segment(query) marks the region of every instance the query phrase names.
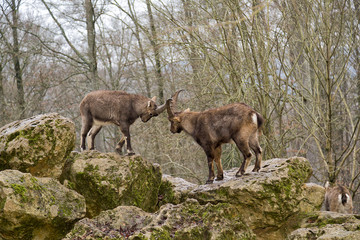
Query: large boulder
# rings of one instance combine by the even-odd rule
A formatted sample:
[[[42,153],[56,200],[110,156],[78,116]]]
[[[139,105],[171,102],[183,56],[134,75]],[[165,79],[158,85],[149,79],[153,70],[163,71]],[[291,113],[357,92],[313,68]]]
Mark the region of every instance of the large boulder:
[[[37,178],[28,173],[23,173],[16,170],[5,170],[0,172],[0,239],[47,239],[51,240],[56,239],[60,239],[72,228],[74,223],[85,216],[86,209],[85,200],[81,195],[72,190],[68,189],[52,178]]]
[[[137,206],[146,211],[153,212],[158,209],[158,195],[161,182],[161,175],[160,166],[151,164],[140,156],[121,156],[116,153],[102,153],[95,151],[85,151],[81,153],[73,152],[66,165],[61,179],[67,186],[77,191],[85,197],[87,206],[87,216],[92,217],[98,215],[101,211],[111,209],[121,205]]]
[[[16,121],[6,125],[0,128],[0,170],[9,169],[13,169],[30,173],[34,176],[58,178],[61,174],[66,158],[74,148],[75,144],[75,124],[70,120],[63,117],[56,113],[40,115],[27,119]]]
[[[82,219],[77,223],[72,231],[68,234],[64,240],[77,239],[143,239],[157,239],[166,240],[175,239],[179,240],[190,239],[194,240],[199,239],[205,239],[209,240],[216,239],[256,239],[252,231],[241,218],[241,214],[237,208],[230,204],[226,203],[200,205],[197,200],[191,199],[187,199],[185,202],[177,205],[169,204],[164,205],[156,214],[149,214],[136,207],[126,207],[122,206],[102,213],[94,219]]]
[[[238,169],[236,168],[231,170],[225,171],[224,180],[208,185],[196,185],[187,182],[182,179],[165,176],[162,185],[167,189],[163,194],[163,204],[170,202],[176,204],[184,199],[191,198],[197,199],[202,204],[231,203],[241,210],[242,217],[257,236],[258,238],[271,239],[284,238],[297,225],[298,221],[312,212],[320,209],[324,199],[325,189],[320,185],[306,183],[312,174],[312,169],[307,159],[299,157],[294,157],[287,159],[273,159],[263,162],[262,168],[259,173],[248,172],[239,178],[234,177]],[[249,171],[254,167],[250,166]]]
[[[327,212],[314,212],[308,217],[303,220],[300,228],[297,229],[290,234],[287,239],[290,240],[299,240],[318,239],[329,240],[327,239],[345,240],[349,240],[360,239],[360,215],[347,214],[343,214],[335,212]]]
[[[134,222],[141,214],[136,213],[126,221],[120,220],[115,223],[112,217],[103,220],[108,213],[113,216],[114,212],[104,212],[99,217],[92,220],[90,226],[99,226],[92,233],[92,227],[88,228],[84,227],[89,220],[84,220],[84,223],[77,226],[72,233],[71,237],[78,236],[75,232],[82,232],[83,236],[95,234],[103,238],[110,232],[116,236],[120,236],[126,229],[126,234],[133,239],[252,239],[285,239],[290,232],[298,227],[302,220],[321,208],[324,197],[325,189],[318,185],[306,183],[312,172],[309,162],[303,158],[294,157],[287,159],[276,159],[265,161],[263,167],[259,173],[248,173],[241,177],[235,177],[236,169],[225,171],[225,179],[210,185],[196,185],[179,178],[164,176],[159,192],[160,210],[153,215],[146,215],[151,221],[147,220],[145,225],[130,225],[128,221]],[[118,215],[123,215],[123,208],[118,208],[113,211],[119,211]],[[124,226],[120,230],[119,226]]]
[[[287,159],[273,159],[264,162],[260,173],[249,173],[239,178],[235,178],[236,169],[226,172],[226,179],[224,181],[209,185],[201,185],[189,192],[188,197],[196,199],[202,204],[211,203],[230,203],[242,209],[242,216],[257,235],[269,235],[270,232],[284,236],[286,233],[282,232],[284,224],[288,224],[287,220],[293,216],[299,217],[300,215],[304,215],[311,211],[320,209],[324,198],[324,188],[320,186],[316,195],[312,194],[316,199],[311,199],[307,193],[311,193],[308,186],[303,184],[308,181],[312,173],[312,169],[307,159],[299,157],[295,157]],[[249,166],[249,171],[253,168]]]

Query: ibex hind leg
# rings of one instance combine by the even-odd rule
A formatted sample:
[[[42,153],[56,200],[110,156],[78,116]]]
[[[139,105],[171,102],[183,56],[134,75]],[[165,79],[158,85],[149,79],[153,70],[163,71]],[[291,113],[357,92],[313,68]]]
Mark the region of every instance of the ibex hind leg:
[[[241,177],[239,176],[244,175],[247,168],[250,163],[252,155],[250,151],[249,145],[248,141],[244,141],[243,139],[234,139],[235,142],[238,148],[242,153],[244,157],[244,159],[241,166],[237,172],[236,175],[236,177]]]
[[[81,138],[81,146],[80,144],[81,151],[87,150],[86,149],[86,141],[88,134],[88,133],[92,127],[93,122],[91,121],[86,121],[86,119],[83,119],[82,121]]]
[[[255,166],[253,170],[251,171],[256,172],[258,172],[259,171],[261,167],[262,157],[262,150],[259,144],[258,140],[257,135],[252,138],[250,138],[250,146],[253,151],[254,151],[256,158]]]

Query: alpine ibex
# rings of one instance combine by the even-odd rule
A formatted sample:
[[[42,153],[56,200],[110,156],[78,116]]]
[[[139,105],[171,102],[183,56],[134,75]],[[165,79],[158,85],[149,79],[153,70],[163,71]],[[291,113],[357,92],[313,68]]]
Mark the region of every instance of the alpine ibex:
[[[352,214],[353,210],[353,206],[350,192],[349,191],[345,186],[339,184],[338,185],[331,188],[328,181],[325,185],[326,190],[325,197],[325,209],[326,211],[330,211],[342,213]]]
[[[168,99],[166,103],[167,107],[168,118],[171,123],[170,131],[173,133],[179,133],[183,131],[192,136],[197,143],[202,147],[206,154],[208,162],[209,174],[207,184],[212,183],[215,177],[214,170],[214,159],[217,167],[217,177],[215,180],[223,180],[223,171],[221,161],[221,144],[234,141],[237,146],[244,156],[244,160],[236,175],[238,177],[244,174],[246,169],[250,162],[252,156],[250,148],[256,153],[256,162],[253,172],[257,172],[261,169],[262,154],[262,150],[259,144],[258,137],[260,132],[260,128],[264,121],[263,117],[249,106],[243,103],[236,103],[213,109],[201,112],[192,112],[188,109],[181,112],[174,112],[177,96],[172,99]]]
[[[81,151],[86,149],[85,143],[87,136],[89,137],[88,142],[88,147],[90,150],[94,149],[94,139],[103,126],[113,124],[119,126],[123,136],[117,145],[116,151],[120,153],[123,146],[126,141],[128,155],[133,155],[134,152],[131,146],[131,142],[129,129],[131,124],[132,124],[140,117],[143,122],[145,122],[163,112],[166,107],[166,103],[158,107],[155,102],[157,97],[150,98],[141,95],[131,94],[123,91],[101,90],[91,92],[84,97],[80,104],[80,111],[82,120],[81,139]]]

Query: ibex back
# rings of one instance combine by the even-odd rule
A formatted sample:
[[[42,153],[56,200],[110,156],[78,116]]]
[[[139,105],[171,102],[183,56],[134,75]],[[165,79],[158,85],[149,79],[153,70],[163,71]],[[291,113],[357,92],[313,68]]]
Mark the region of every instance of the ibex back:
[[[89,137],[88,146],[90,150],[94,149],[94,141],[95,137],[104,125],[114,124],[118,126],[123,134],[122,138],[117,145],[116,149],[119,153],[126,140],[128,155],[132,155],[135,153],[132,149],[129,129],[131,124],[132,124],[140,117],[143,122],[146,122],[153,117],[156,116],[165,110],[165,103],[161,106],[157,107],[156,102],[155,104],[156,96],[151,99],[141,95],[131,94],[121,91],[100,90],[88,93],[80,104],[80,111],[82,119],[81,140],[81,151],[86,149],[85,143],[87,136]]]
[[[245,173],[246,169],[250,162],[252,156],[250,149],[254,150],[256,157],[256,161],[254,171],[259,171],[261,167],[262,155],[262,150],[259,144],[258,138],[260,130],[264,120],[262,116],[247,105],[242,103],[236,103],[213,109],[201,112],[192,112],[188,109],[182,112],[174,112],[173,108],[176,106],[176,98],[167,100],[167,106],[168,118],[171,123],[170,131],[173,133],[179,133],[183,131],[192,136],[197,143],[202,147],[206,154],[208,162],[209,174],[207,184],[212,183],[215,177],[214,170],[214,159],[217,167],[217,177],[215,180],[223,180],[223,171],[221,161],[221,144],[234,141],[237,146],[244,156],[244,160],[240,168],[236,174],[237,177]]]

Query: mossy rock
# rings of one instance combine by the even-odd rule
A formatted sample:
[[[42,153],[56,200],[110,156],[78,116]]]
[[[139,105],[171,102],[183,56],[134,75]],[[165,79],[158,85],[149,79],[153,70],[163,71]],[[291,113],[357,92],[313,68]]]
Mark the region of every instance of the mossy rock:
[[[322,211],[320,212],[314,212],[303,219],[301,226],[290,234],[287,238],[289,240],[325,239],[348,240],[356,239],[360,239],[360,215],[352,214],[344,214],[333,212]]]
[[[85,200],[81,195],[72,190],[68,189],[52,178],[37,178],[28,173],[23,173],[16,170],[5,170],[0,172],[0,239],[60,239],[72,228],[74,223],[85,216],[86,209]]]
[[[0,128],[0,170],[13,169],[30,173],[34,176],[43,177],[48,177],[59,178],[66,159],[75,146],[75,124],[70,120],[63,117],[56,113],[49,114],[39,115],[26,119],[13,122]]]
[[[165,240],[175,239],[179,240],[188,239],[200,240],[207,239],[216,239],[220,240],[224,239],[255,239],[255,236],[243,220],[239,211],[234,206],[225,203],[200,205],[195,199],[189,199],[179,205],[167,204],[161,207],[159,211],[153,214],[147,213],[136,207],[122,206],[103,212],[98,216],[93,219],[83,219],[77,223],[72,231],[67,235],[65,239],[73,239],[86,236],[91,239],[124,239],[143,240],[147,239],[152,240],[158,239]]]
[[[123,157],[115,153],[102,153],[95,151],[86,151],[81,153],[73,152],[65,167],[61,180],[65,182],[67,186],[77,191],[86,198],[87,210],[88,217],[94,217],[104,210],[112,209],[121,205],[136,206],[148,212],[154,212],[158,207],[158,195],[161,182],[161,174],[160,167],[152,164],[139,156]]]

